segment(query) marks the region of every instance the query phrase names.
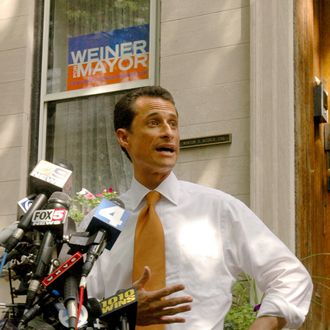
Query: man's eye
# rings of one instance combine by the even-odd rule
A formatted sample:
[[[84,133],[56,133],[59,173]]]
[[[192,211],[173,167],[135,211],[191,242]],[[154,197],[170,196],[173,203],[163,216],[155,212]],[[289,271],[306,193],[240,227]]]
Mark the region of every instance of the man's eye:
[[[178,122],[176,121],[171,121],[170,124],[171,127],[174,128],[178,127]]]
[[[159,122],[155,120],[151,120],[150,122],[149,120],[149,125],[152,126],[156,126],[160,123]]]

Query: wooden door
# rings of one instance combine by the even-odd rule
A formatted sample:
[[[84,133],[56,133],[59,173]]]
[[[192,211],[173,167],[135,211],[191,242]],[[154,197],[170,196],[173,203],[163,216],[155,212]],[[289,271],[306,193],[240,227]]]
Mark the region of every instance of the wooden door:
[[[313,89],[316,76],[328,83],[327,89],[330,90],[330,0],[295,0],[295,29],[294,33],[295,47],[295,118],[296,128],[295,132],[296,144],[295,148],[296,164],[296,210],[297,232],[297,249],[298,255],[303,261],[309,270],[313,278],[314,286],[313,300],[309,315],[302,329],[314,330],[330,329],[330,193],[327,186],[327,166],[326,153],[324,149],[324,124],[314,119],[314,108]]]

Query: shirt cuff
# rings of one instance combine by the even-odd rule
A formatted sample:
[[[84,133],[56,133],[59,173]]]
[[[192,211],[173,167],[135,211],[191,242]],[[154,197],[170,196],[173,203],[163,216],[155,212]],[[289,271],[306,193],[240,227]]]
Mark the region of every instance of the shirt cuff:
[[[286,328],[292,329],[296,329],[300,327],[304,321],[308,310],[308,306],[306,313],[302,310],[294,305],[285,301],[281,296],[273,295],[267,295],[262,302],[261,306],[258,312],[257,317],[266,316],[272,316],[285,318],[287,322]]]

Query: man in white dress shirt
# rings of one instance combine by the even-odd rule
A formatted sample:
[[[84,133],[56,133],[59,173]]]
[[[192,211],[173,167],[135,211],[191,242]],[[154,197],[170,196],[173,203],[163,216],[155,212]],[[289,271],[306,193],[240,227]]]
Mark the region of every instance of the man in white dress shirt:
[[[152,276],[152,271],[147,264],[139,280],[134,283],[138,290],[139,297],[137,323],[140,327],[155,324],[166,324],[167,330],[210,330],[223,329],[225,315],[231,307],[231,288],[240,273],[244,272],[251,275],[265,294],[257,319],[251,326],[250,330],[282,329],[283,327],[298,328],[303,322],[308,311],[312,292],[312,284],[309,274],[300,262],[289,250],[257,217],[250,209],[237,199],[221,191],[191,183],[178,180],[172,171],[176,163],[179,152],[179,134],[178,115],[172,95],[163,88],[150,86],[129,92],[116,104],[114,123],[118,142],[132,162],[134,176],[130,189],[120,197],[131,212],[130,220],[117,240],[111,251],[104,251],[88,278],[88,294],[99,299],[113,295],[117,290],[131,286],[135,226],[138,213],[145,204],[145,195],[153,189],[161,193],[161,199],[156,205],[156,211],[163,225],[165,237],[166,265],[166,288],[154,291],[148,291],[143,288]]]

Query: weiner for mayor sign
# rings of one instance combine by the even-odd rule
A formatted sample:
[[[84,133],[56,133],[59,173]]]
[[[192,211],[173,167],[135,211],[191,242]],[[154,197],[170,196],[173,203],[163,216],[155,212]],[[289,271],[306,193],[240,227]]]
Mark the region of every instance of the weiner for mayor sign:
[[[69,42],[67,90],[73,90],[136,80],[148,79],[149,53],[149,24],[137,26],[113,30],[109,32],[101,32],[69,38]]]

